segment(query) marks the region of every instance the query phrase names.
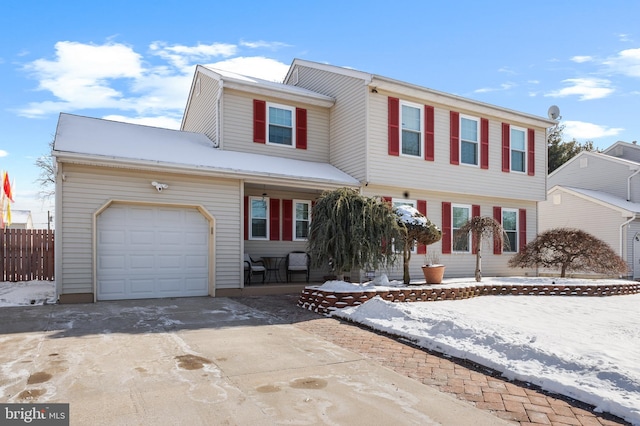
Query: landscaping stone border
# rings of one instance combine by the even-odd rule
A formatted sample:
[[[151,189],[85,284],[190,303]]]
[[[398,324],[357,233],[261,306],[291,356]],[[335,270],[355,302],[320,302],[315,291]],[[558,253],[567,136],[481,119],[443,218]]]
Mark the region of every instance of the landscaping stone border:
[[[594,296],[598,297],[607,296],[636,294],[640,293],[640,283],[602,284],[588,284],[568,285],[551,283],[547,285],[529,285],[521,284],[499,285],[478,285],[443,287],[413,286],[394,289],[346,292],[322,290],[316,286],[309,286],[304,289],[298,299],[298,306],[322,314],[329,315],[333,310],[359,305],[378,295],[384,300],[392,302],[419,302],[449,300],[459,300],[482,296],[515,295],[564,296]]]

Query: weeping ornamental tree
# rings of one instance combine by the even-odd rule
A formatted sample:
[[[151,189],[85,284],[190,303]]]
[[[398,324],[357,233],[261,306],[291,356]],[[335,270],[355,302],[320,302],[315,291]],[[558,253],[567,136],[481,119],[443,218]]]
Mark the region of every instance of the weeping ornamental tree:
[[[343,188],[332,191],[324,192],[316,202],[312,210],[313,221],[311,222],[307,249],[310,255],[312,267],[321,268],[331,264],[340,280],[344,278],[344,273],[356,269],[376,269],[393,266],[397,261],[397,256],[393,249],[392,240],[401,238],[402,231],[390,206],[381,199],[362,196],[358,191],[350,188]]]
[[[409,265],[414,244],[430,245],[438,241],[442,238],[442,231],[425,216],[412,206],[397,206],[394,210],[396,214],[398,224],[402,232],[399,240],[395,240],[396,246],[401,245],[403,257],[403,280],[405,284],[409,284],[410,280]]]
[[[578,271],[605,274],[626,274],[629,270],[629,266],[607,243],[582,230],[570,228],[554,228],[540,234],[532,241],[526,245],[525,249],[510,259],[509,266],[524,268],[541,266],[547,268],[560,268],[560,276],[565,277],[567,271]]]
[[[498,244],[503,248],[508,239],[505,232],[501,224],[493,218],[488,216],[475,216],[466,222],[458,231],[458,239],[467,239],[470,231],[471,233],[472,245],[475,249],[476,254],[475,281],[480,282],[482,278],[481,266],[482,252],[482,246],[485,239],[493,236],[494,240],[494,244]]]

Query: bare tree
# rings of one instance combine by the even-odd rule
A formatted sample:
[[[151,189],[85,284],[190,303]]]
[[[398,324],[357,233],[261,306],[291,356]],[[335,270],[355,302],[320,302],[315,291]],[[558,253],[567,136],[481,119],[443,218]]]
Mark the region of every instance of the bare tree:
[[[623,274],[629,272],[629,266],[607,243],[582,230],[570,228],[556,228],[541,233],[520,252],[510,259],[509,266],[525,268],[541,266],[547,268],[560,268],[560,277],[565,277],[567,271],[579,271],[606,274]]]
[[[459,238],[468,238],[468,233],[471,232],[473,245],[476,249],[476,256],[475,279],[479,283],[482,278],[481,266],[482,252],[482,246],[484,239],[493,236],[496,243],[503,247],[508,240],[505,232],[500,223],[493,218],[488,216],[474,216],[459,229]]]
[[[48,144],[49,148],[49,153],[36,158],[35,165],[40,168],[40,173],[35,182],[39,184],[41,188],[41,190],[39,194],[41,199],[47,199],[55,194],[55,175],[56,177],[55,162],[51,153],[53,149],[53,140]]]

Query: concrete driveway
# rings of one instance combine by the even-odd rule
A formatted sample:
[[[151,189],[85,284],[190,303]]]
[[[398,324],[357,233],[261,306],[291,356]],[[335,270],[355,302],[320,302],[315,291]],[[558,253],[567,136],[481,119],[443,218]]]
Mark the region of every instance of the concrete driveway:
[[[69,403],[71,425],[317,425],[397,425],[402,424],[487,425],[506,424],[495,416],[381,366],[377,363],[306,332],[292,324],[321,317],[301,309],[279,315],[260,310],[260,303],[270,303],[269,297],[252,300],[251,307],[234,298],[195,298],[110,302],[81,305],[51,305],[0,309],[0,402]]]

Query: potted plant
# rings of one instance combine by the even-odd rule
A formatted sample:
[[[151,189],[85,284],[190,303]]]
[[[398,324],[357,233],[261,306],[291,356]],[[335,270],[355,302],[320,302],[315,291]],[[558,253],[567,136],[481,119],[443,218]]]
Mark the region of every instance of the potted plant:
[[[421,267],[427,284],[437,284],[441,283],[444,275],[445,269],[445,265],[440,264],[438,255],[435,253],[429,253],[426,257],[425,264]]]

